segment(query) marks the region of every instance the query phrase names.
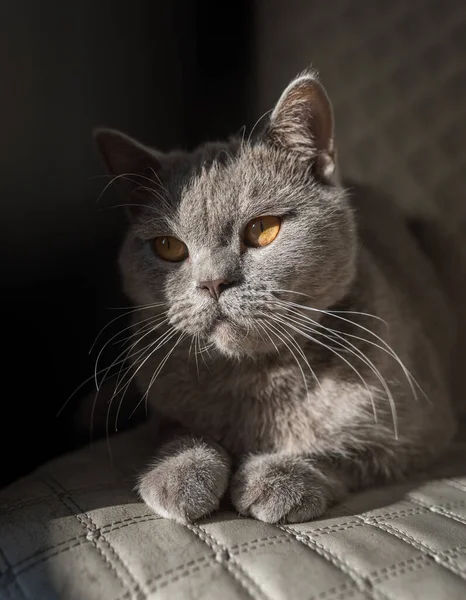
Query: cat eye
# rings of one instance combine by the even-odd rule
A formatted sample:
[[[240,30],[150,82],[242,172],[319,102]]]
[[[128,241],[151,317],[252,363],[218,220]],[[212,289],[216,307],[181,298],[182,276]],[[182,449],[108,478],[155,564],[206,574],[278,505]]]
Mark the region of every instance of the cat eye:
[[[274,241],[278,234],[281,226],[281,222],[280,218],[273,216],[264,216],[253,219],[249,222],[244,232],[244,243],[248,246],[257,248],[266,246]]]
[[[176,238],[169,236],[158,236],[153,241],[153,246],[154,250],[159,257],[170,262],[180,262],[184,260],[188,257],[188,249],[185,244]]]

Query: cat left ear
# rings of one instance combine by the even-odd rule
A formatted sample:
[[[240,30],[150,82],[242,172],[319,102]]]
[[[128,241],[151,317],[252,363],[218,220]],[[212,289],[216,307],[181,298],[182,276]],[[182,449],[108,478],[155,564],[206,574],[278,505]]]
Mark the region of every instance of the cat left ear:
[[[93,136],[102,159],[109,174],[120,179],[122,184],[126,187],[132,189],[144,184],[144,177],[150,177],[161,170],[161,165],[160,158],[155,151],[130,137],[116,130],[110,129],[96,129]]]
[[[130,220],[136,219],[140,213],[140,209],[147,205],[148,192],[155,185],[158,189],[158,184],[163,176],[163,168],[162,159],[164,155],[142,144],[130,137],[118,131],[111,129],[96,129],[94,133],[94,139],[105,166],[109,174],[114,177],[115,183],[124,197],[126,213]]]
[[[317,80],[315,74],[307,72],[293,80],[284,91],[274,109],[265,135],[268,142],[290,154],[297,160],[312,167],[315,174],[318,178],[327,183],[335,182],[336,172],[336,154],[334,140],[334,123],[332,106],[324,88]]]

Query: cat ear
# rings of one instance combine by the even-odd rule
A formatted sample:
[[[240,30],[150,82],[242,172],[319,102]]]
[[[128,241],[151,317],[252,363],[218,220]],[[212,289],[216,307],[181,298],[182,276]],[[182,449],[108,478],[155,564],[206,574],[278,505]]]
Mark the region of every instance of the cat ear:
[[[125,198],[128,216],[133,217],[137,216],[139,209],[147,203],[147,193],[161,178],[163,170],[162,161],[163,155],[120,132],[112,129],[96,129],[93,134],[97,147],[108,173],[115,178],[115,182],[124,194]]]
[[[157,153],[153,150],[121,132],[116,130],[99,128],[93,131],[93,136],[106,168],[110,175],[115,176],[121,176],[142,175],[151,169],[160,170],[160,161],[157,157]]]
[[[311,72],[306,72],[291,82],[282,94],[272,113],[266,133],[266,138],[268,142],[288,152],[297,160],[312,167],[316,176],[320,179],[329,183],[335,181],[336,161],[336,155],[334,141],[334,127],[332,106],[324,88],[317,80],[315,74]]]

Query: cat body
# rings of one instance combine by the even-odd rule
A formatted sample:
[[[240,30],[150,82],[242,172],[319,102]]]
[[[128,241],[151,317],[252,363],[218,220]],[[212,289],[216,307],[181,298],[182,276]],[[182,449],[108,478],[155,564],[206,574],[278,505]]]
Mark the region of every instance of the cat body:
[[[312,74],[307,73],[294,80],[283,93],[264,131],[252,141],[236,140],[223,144],[208,144],[192,153],[159,154],[114,131],[101,131],[96,137],[110,172],[122,178],[132,223],[120,256],[125,291],[134,304],[133,328],[135,339],[130,355],[134,377],[157,417],[175,425],[173,438],[156,450],[154,464],[141,477],[138,489],[143,499],[160,515],[186,522],[214,511],[227,491],[239,512],[267,521],[300,521],[317,517],[352,490],[400,477],[427,465],[445,449],[454,434],[455,422],[451,405],[450,366],[456,343],[456,314],[432,264],[407,227],[406,219],[391,201],[371,192],[341,185],[337,177],[331,107],[324,90]]]

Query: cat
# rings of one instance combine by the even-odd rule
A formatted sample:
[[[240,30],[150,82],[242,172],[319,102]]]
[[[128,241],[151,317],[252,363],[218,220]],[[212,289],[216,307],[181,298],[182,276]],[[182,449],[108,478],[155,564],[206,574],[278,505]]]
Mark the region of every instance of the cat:
[[[448,447],[456,428],[452,405],[451,364],[456,342],[456,315],[433,265],[414,237],[402,212],[387,197],[341,184],[337,162],[332,105],[315,72],[305,71],[288,84],[261,130],[251,137],[205,144],[191,152],[158,152],[113,129],[97,129],[95,139],[107,170],[121,188],[130,223],[119,260],[125,293],[134,305],[129,361],[140,395],[166,424],[164,443],[154,443],[154,462],[140,477],[137,488],[141,498],[160,516],[186,523],[213,513],[227,496],[240,514],[268,522],[300,522],[317,518],[352,491],[401,478],[430,464]]]

